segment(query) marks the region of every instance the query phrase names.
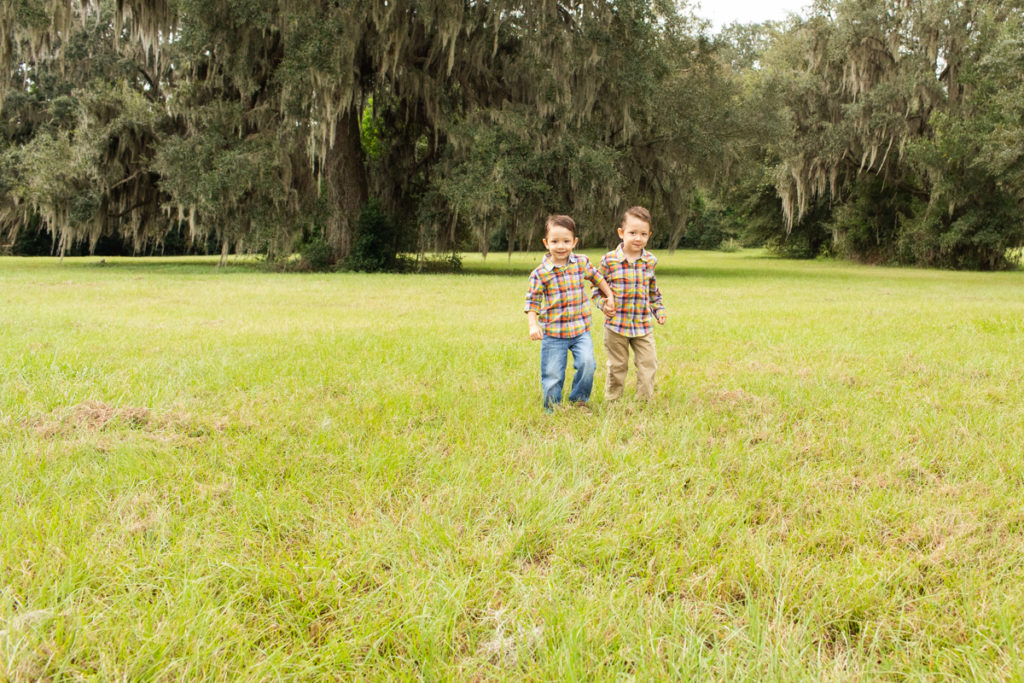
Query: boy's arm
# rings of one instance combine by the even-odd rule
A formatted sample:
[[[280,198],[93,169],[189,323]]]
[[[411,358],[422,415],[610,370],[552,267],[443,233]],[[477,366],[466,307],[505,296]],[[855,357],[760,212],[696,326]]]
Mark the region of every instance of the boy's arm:
[[[652,269],[649,285],[649,307],[651,312],[659,324],[665,324],[666,319],[665,308],[663,303],[662,294],[657,284],[655,274]]]
[[[594,304],[601,308],[604,306],[606,299],[606,295],[600,288],[595,286],[592,290],[591,298]],[[607,282],[608,270],[606,258],[602,257],[598,271],[601,278]]]
[[[524,312],[527,313],[529,328],[529,336],[531,340],[539,340],[543,338],[543,333],[539,323],[539,313],[542,306],[544,294],[543,284],[538,276],[534,272],[530,277],[530,286],[526,298],[524,306]]]
[[[608,317],[614,316],[615,310],[614,294],[610,287],[607,280],[609,269],[606,257],[603,257],[600,263],[600,268],[595,271],[597,277],[590,280],[594,286],[592,296],[592,300],[602,311]]]
[[[543,337],[543,333],[538,321],[538,315],[536,311],[531,310],[527,312],[529,328],[529,336],[531,340],[541,340]]]
[[[615,315],[616,310],[615,308],[614,295],[607,281],[602,279],[599,287],[605,298],[601,306],[603,312],[607,317],[611,317]]]

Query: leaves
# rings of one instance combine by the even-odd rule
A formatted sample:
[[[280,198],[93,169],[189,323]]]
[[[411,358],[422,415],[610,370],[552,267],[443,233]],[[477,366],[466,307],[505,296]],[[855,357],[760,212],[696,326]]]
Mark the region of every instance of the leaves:
[[[915,3],[842,1],[819,4],[813,17],[794,25],[773,44],[767,55],[768,80],[781,89],[790,131],[779,139],[777,151],[781,161],[776,178],[789,229],[802,220],[815,200],[827,198],[839,206],[830,227],[835,245],[853,257],[958,267],[993,268],[1006,266],[1005,252],[1024,241],[1024,222],[1007,208],[1016,202],[1008,192],[998,163],[983,163],[998,157],[1013,164],[1013,156],[986,157],[982,150],[996,148],[989,140],[997,133],[992,116],[999,117],[994,84],[1012,71],[992,68],[1008,48],[994,39],[1005,19],[1020,16],[1013,3],[994,0],[969,4],[943,0]],[[859,198],[870,185],[873,201],[863,204]],[[879,211],[888,214],[882,231],[877,223]]]

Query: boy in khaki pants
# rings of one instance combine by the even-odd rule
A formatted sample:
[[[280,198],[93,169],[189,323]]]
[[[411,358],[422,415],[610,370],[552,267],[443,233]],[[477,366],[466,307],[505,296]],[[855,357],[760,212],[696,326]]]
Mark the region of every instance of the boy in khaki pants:
[[[624,211],[618,231],[622,243],[614,250],[604,255],[598,270],[611,287],[614,296],[615,314],[606,318],[604,336],[608,370],[604,398],[610,402],[621,398],[628,368],[629,348],[633,349],[634,360],[637,370],[637,396],[648,400],[653,394],[657,360],[651,320],[652,315],[662,326],[666,319],[661,293],[656,283],[655,272],[657,260],[645,247],[651,235],[651,216],[647,209],[637,206]],[[595,292],[593,300],[603,308],[604,298],[601,292]]]

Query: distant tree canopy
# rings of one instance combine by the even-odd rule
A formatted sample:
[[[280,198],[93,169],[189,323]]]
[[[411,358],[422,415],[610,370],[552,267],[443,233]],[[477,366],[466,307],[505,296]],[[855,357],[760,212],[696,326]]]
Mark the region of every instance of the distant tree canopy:
[[[575,216],[590,247],[612,243],[616,216],[630,204],[646,204],[654,211],[656,246],[716,248],[724,242],[766,243],[792,255],[836,254],[869,261],[975,268],[1003,268],[1008,248],[1024,245],[1023,25],[1020,2],[940,0],[819,0],[808,18],[778,24],[734,25],[712,38],[682,3],[666,0],[313,0],[71,0],[15,0],[0,7],[0,234],[48,231],[59,254],[119,238],[141,252],[186,240],[222,251],[245,250],[279,257],[304,248],[324,263],[394,264],[397,252],[538,248],[544,214],[561,211]]]
[[[1024,13],[1020,2],[937,0],[844,0],[817,2],[811,17],[780,32],[763,55],[762,86],[776,95],[785,126],[772,149],[778,160],[774,176],[789,229],[811,217],[812,229],[829,231],[835,253],[869,261],[911,263],[944,267],[993,269],[1005,266],[1007,249],[1024,244],[1024,138],[1022,128],[1024,105]]]
[[[721,112],[707,107],[691,116],[677,115],[716,86],[717,63],[673,3],[626,0],[595,2],[510,1],[472,2],[353,0],[308,3],[285,0],[68,2],[21,0],[3,17],[3,56],[7,65],[1,220],[8,226],[25,225],[35,213],[63,251],[71,244],[118,232],[142,249],[184,225],[199,240],[212,235],[226,252],[239,246],[280,254],[318,231],[339,260],[350,254],[360,211],[372,195],[405,231],[395,248],[452,249],[469,235],[485,253],[495,237],[511,246],[534,244],[542,216],[551,211],[571,212],[610,233],[615,212],[640,200],[665,207],[666,227],[681,236],[686,205],[697,181],[715,173],[707,163],[708,128],[721,124]]]

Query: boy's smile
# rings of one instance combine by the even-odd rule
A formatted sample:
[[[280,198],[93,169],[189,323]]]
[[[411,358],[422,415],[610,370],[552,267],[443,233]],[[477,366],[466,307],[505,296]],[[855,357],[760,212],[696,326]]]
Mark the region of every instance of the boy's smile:
[[[542,242],[548,250],[554,265],[563,266],[567,263],[570,256],[578,241],[573,232],[566,228],[559,226],[553,225],[548,228],[546,237]]]

